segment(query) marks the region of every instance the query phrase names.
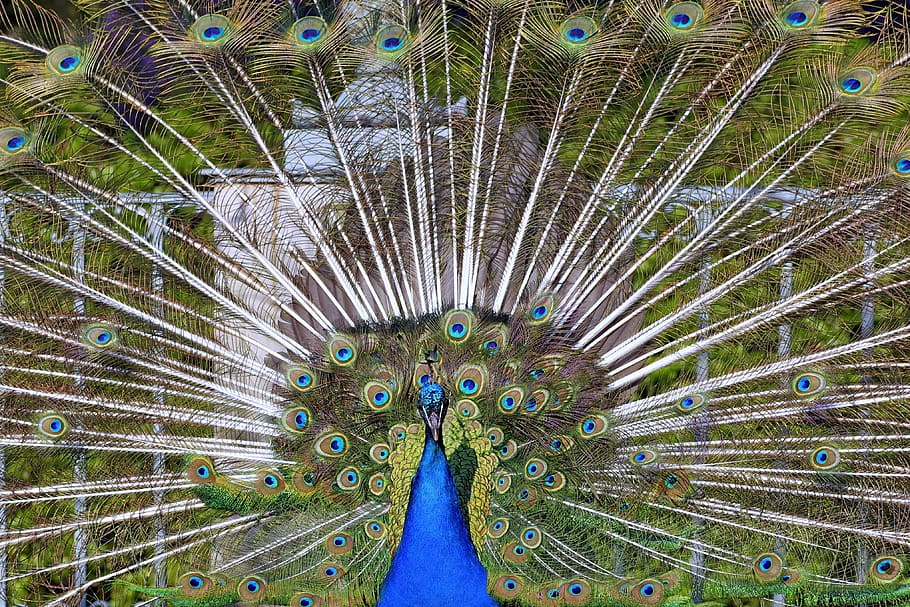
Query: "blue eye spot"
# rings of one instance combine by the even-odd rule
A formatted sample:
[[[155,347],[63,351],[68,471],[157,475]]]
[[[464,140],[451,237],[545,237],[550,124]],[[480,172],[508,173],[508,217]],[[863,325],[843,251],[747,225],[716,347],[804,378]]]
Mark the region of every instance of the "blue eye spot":
[[[78,56],[73,55],[63,58],[59,63],[59,68],[61,72],[70,72],[74,70],[82,62]]]
[[[431,381],[429,374],[425,374],[420,377],[420,384],[422,385],[426,385],[430,383]]]
[[[519,493],[518,495],[519,499],[524,500],[528,499],[530,494],[528,490],[526,489],[522,489]]]
[[[541,369],[533,369],[529,374],[530,377],[534,380],[539,380],[540,378],[544,376],[544,371]]]
[[[797,384],[797,389],[804,392],[809,390],[811,383],[808,378],[801,378]]]
[[[396,37],[392,36],[394,37],[385,38],[381,43],[383,50],[388,51],[394,51],[399,50],[403,45],[405,41],[401,38]]]
[[[643,585],[640,591],[643,596],[652,596],[655,592],[655,587],[651,583]]]
[[[548,598],[553,599],[555,599],[559,597],[559,593],[558,589],[550,589],[547,593]]]
[[[583,587],[579,584],[573,584],[569,586],[568,591],[571,594],[576,596],[581,594],[583,590]]]
[[[525,533],[524,538],[529,541],[533,541],[536,536],[536,532],[530,530]]]
[[[489,353],[494,353],[499,350],[499,346],[498,342],[494,340],[489,340],[484,345],[484,349]]]
[[[532,315],[533,319],[538,320],[545,318],[548,312],[548,308],[543,305],[533,308]]]
[[[460,323],[455,323],[449,327],[449,335],[455,338],[460,338],[465,335],[467,330],[464,324]]]
[[[312,607],[313,603],[312,599],[308,598],[309,597],[305,597],[300,599],[299,603],[300,607]]]
[[[223,36],[224,32],[224,28],[217,26],[213,26],[206,28],[203,32],[203,38],[209,41],[213,41],[217,40]]]
[[[333,541],[334,545],[337,546],[342,547],[340,546],[345,546],[347,542],[346,538],[345,538],[341,536],[336,536]]]
[[[350,361],[353,355],[353,351],[349,348],[343,347],[336,350],[336,359],[341,362],[345,362]]]
[[[345,442],[341,437],[336,437],[331,440],[330,444],[330,448],[332,452],[337,454],[343,452],[345,448]]]
[[[193,588],[199,588],[203,585],[203,581],[200,577],[196,576],[192,576],[189,580],[189,586]]]
[[[854,93],[860,91],[862,87],[862,84],[860,80],[856,78],[847,78],[841,82],[841,88],[846,92],[850,93]]]
[[[377,532],[381,531],[381,526],[377,523],[371,523],[370,528],[372,531]]]
[[[799,11],[795,11],[788,14],[786,18],[788,23],[792,26],[796,27],[800,27],[804,25],[808,22],[808,17],[805,12]]]
[[[354,483],[357,481],[357,477],[356,473],[350,471],[347,475],[347,480],[352,483]]]
[[[255,593],[259,591],[259,586],[258,582],[254,581],[249,581],[246,586],[248,591],[252,593]]]
[[[692,22],[692,18],[688,14],[682,13],[678,13],[673,15],[670,21],[673,26],[681,29],[685,29],[691,26]]]
[[[790,580],[791,578],[791,576],[789,575],[785,575],[781,577],[781,581],[786,582]]]
[[[308,417],[306,413],[301,411],[297,412],[294,419],[295,425],[298,429],[303,429],[307,426],[308,422]]]
[[[313,42],[319,40],[322,36],[322,31],[318,29],[309,28],[303,30],[300,34],[300,39],[304,42]]]
[[[514,554],[519,555],[519,556],[524,554],[526,552],[525,551],[524,547],[520,546],[515,546],[513,550]]]
[[[885,574],[890,571],[892,567],[892,563],[890,559],[886,559],[879,562],[876,566],[877,572],[881,574]]]
[[[817,453],[815,459],[816,463],[820,464],[824,464],[828,462],[829,458],[827,451],[823,450]]]
[[[477,392],[478,387],[476,382],[473,379],[467,378],[460,381],[460,390],[464,393],[469,395]]]
[[[389,393],[384,391],[379,391],[374,394],[373,398],[374,404],[381,405],[385,403],[389,400]]]
[[[304,388],[308,387],[312,382],[312,376],[303,372],[295,381],[295,384],[299,387]]]
[[[537,403],[536,399],[532,398],[529,398],[526,402],[525,409],[530,412],[532,412],[536,410],[538,406]]]
[[[23,149],[26,143],[26,138],[23,136],[16,136],[9,139],[6,144],[6,149],[11,152],[15,152]]]
[[[680,402],[681,406],[685,408],[689,408],[694,404],[694,400],[690,397],[686,397]]]
[[[593,432],[595,429],[595,422],[592,420],[586,420],[583,425],[583,428],[585,432]]]
[[[210,474],[209,468],[205,466],[201,466],[197,468],[196,472],[197,476],[204,479],[209,478]]]
[[[96,335],[95,339],[97,343],[102,345],[109,343],[112,338],[110,332],[101,332]]]
[[[497,531],[501,529],[503,527],[503,523],[501,521],[497,521],[493,526],[493,529]]]
[[[277,478],[273,475],[268,475],[266,476],[265,476],[263,481],[266,486],[272,487],[276,486],[278,483]]]
[[[900,158],[895,164],[895,168],[899,173],[904,174],[910,174],[910,158]]]
[[[63,428],[63,424],[60,420],[54,419],[56,420],[52,420],[50,424],[50,428],[52,432],[59,432]]]
[[[584,41],[588,38],[588,34],[583,29],[579,28],[572,28],[566,32],[566,37],[570,42],[577,43]]]
[[[504,583],[504,587],[508,590],[514,590],[517,586],[517,584],[515,580],[509,579]]]
[[[769,558],[765,558],[760,561],[759,565],[760,569],[764,571],[768,571],[771,569],[772,565],[772,560]]]
[[[325,575],[329,577],[334,577],[337,573],[337,569],[333,567],[327,567],[325,570]]]

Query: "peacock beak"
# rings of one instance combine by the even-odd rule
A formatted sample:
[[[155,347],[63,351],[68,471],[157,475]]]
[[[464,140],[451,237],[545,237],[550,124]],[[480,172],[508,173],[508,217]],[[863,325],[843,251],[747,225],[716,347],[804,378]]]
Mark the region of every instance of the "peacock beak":
[[[443,388],[439,384],[432,383],[426,385],[421,388],[420,399],[417,407],[418,411],[434,441],[439,442],[442,435],[442,426],[446,414],[448,402]]]
[[[434,441],[439,442],[441,434],[442,422],[442,418],[441,411],[430,411],[424,410],[425,414],[424,418],[428,429],[432,434]]]

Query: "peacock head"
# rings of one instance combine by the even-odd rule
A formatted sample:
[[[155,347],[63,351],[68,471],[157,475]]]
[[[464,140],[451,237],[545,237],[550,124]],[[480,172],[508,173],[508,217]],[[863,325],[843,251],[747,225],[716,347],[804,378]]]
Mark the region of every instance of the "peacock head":
[[[434,382],[430,382],[421,386],[417,407],[419,414],[424,421],[428,431],[436,442],[440,442],[442,434],[442,426],[448,407],[448,400],[445,391],[442,386]]]

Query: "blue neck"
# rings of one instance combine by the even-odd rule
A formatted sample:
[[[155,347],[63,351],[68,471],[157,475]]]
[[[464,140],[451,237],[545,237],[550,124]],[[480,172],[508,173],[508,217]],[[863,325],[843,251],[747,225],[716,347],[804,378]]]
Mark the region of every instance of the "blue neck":
[[[454,481],[441,446],[428,433],[423,454],[412,485],[401,542],[393,558],[391,566],[383,585],[377,607],[491,607],[497,606],[487,593],[487,575],[477,556],[460,509]]]

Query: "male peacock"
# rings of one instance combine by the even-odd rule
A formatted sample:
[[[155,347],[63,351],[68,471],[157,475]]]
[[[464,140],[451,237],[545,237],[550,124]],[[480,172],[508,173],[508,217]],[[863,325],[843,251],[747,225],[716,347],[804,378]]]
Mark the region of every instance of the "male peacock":
[[[18,0],[2,7],[0,43],[0,605],[244,605],[430,607],[517,605],[910,605],[910,292],[910,112],[910,44],[903,5],[861,6],[853,0],[419,0],[342,2],[294,0],[78,0],[72,20]]]

